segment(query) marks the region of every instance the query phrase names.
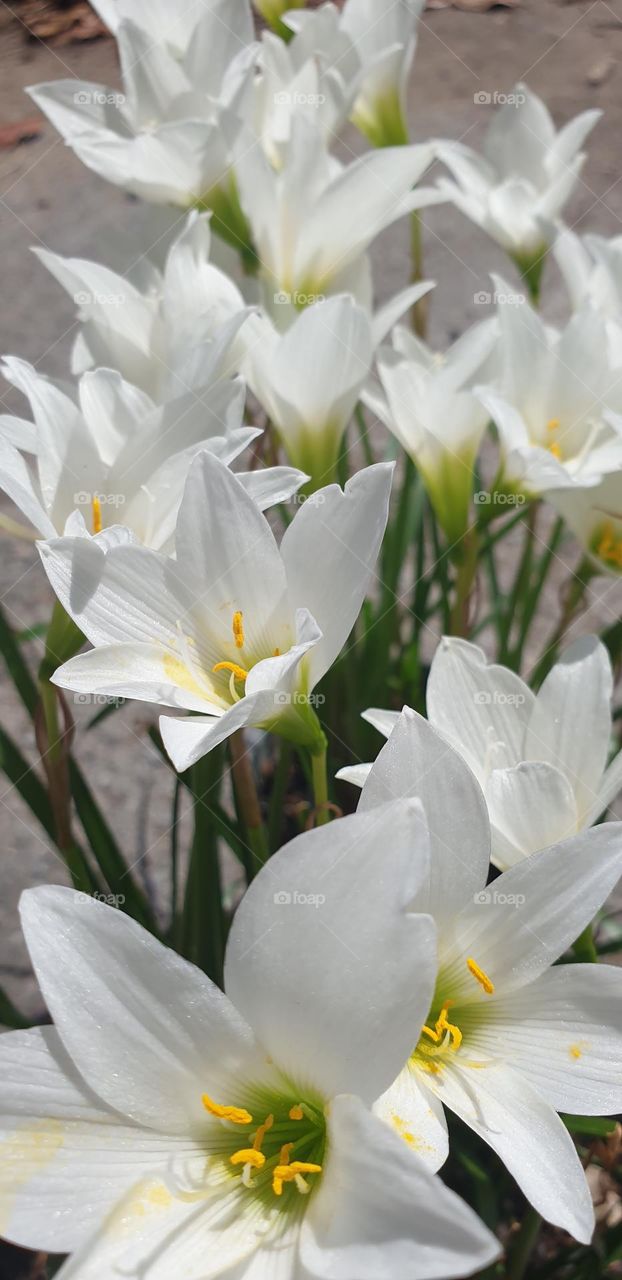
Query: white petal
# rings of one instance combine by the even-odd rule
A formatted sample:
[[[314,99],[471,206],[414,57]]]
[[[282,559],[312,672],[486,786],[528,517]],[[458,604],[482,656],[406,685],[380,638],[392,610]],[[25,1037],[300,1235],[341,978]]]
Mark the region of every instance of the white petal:
[[[443,963],[457,965],[456,971],[465,975],[462,984],[471,997],[476,986],[465,970],[465,958],[471,956],[489,976],[497,989],[504,992],[526,986],[553,964],[579,936],[616,885],[622,872],[622,823],[608,823],[591,829],[522,861],[476,895],[473,903],[456,918],[452,937],[447,939]]]
[[[372,576],[386,526],[393,469],[393,464],[380,464],[366,468],[351,478],[343,490],[336,484],[320,490],[298,512],[284,535],[281,551],[286,571],[290,597],[296,606],[307,608],[316,620],[324,637],[309,659],[311,686],[315,685],[336,659],[357,618]]]
[[[449,1153],[449,1142],[444,1110],[443,1106],[431,1092],[420,1088],[417,1075],[407,1064],[402,1070],[391,1087],[375,1102],[373,1112],[387,1122],[409,1147],[435,1171],[443,1165]]]
[[[225,967],[225,987],[242,1013],[250,1018],[259,1039],[282,1069],[303,1086],[307,1084],[329,1097],[348,1085],[371,1102],[391,1083],[412,1049],[412,1027],[420,1026],[427,1012],[435,975],[434,930],[428,917],[410,915],[407,910],[427,872],[426,832],[417,802],[411,801],[344,818],[296,838],[270,860],[242,900],[230,932]],[[413,858],[413,842],[421,856]]]
[[[9,443],[0,438],[0,487],[23,514],[43,537],[54,537],[56,531],[42,504],[40,496],[36,493],[30,470],[22,455]]]
[[[85,895],[58,887],[46,886],[26,891],[21,898],[21,917],[28,947],[39,984],[64,1046],[89,1085],[106,1102],[124,1116],[162,1132],[187,1134],[205,1131],[206,1114],[201,1101],[203,1091],[219,1100],[231,1091],[236,1071],[253,1069],[257,1062],[252,1034],[226,998],[202,972],[165,947],[128,916]]]
[[[492,1056],[501,1048],[513,1064],[556,1110],[581,1115],[612,1115],[622,1110],[622,970],[605,964],[576,964],[553,967],[528,987],[500,999],[487,1007],[486,1021],[474,1036],[474,1043]]]
[[[261,511],[280,503],[287,503],[309,478],[298,469],[286,466],[260,467],[252,471],[236,473],[238,480],[244,487]]]
[[[427,689],[427,707],[430,721],[464,757],[481,782],[491,767],[509,767],[523,760],[524,729],[535,698],[524,682],[507,668],[487,662],[481,649],[463,640],[445,637],[441,642],[433,659]]]
[[[404,709],[395,727],[372,767],[364,786],[359,805],[359,812],[372,810],[376,805],[411,796],[421,800],[429,827],[431,842],[430,884],[417,898],[417,910],[428,911],[438,920],[453,916],[485,884],[490,858],[490,829],[484,796],[473,774],[462,758],[430,723],[409,708]],[[452,804],[447,804],[447,795],[452,795]]]
[[[356,765],[344,767],[337,772],[335,776],[339,780],[348,782],[361,788],[363,787],[368,777],[372,767],[372,763],[363,763]]]
[[[606,765],[611,733],[611,704],[613,689],[611,664],[606,647],[594,635],[578,639],[564,653],[549,673],[538,692],[527,730],[525,755],[527,759],[548,761],[566,773],[575,792],[580,817],[591,808],[596,798]]]
[[[191,1141],[124,1124],[118,1114],[98,1102],[67,1055],[54,1027],[4,1034],[0,1039],[0,1068],[3,1083],[0,1116],[2,1159],[0,1170],[0,1218],[3,1236],[24,1247],[63,1253],[78,1248],[105,1214],[141,1175],[159,1166],[164,1169],[173,1155],[193,1155],[196,1149]]]
[[[401,713],[396,711],[391,711],[375,708],[371,708],[362,713],[362,718],[368,722],[387,738],[390,736],[397,723],[399,722]]]
[[[616,798],[622,786],[622,751],[618,753],[606,770],[598,791],[597,797],[591,808],[584,817],[585,825],[590,825],[608,809]]]
[[[53,683],[83,696],[77,702],[85,701],[88,695],[102,694],[114,698],[132,698],[165,706],[195,710],[204,714],[210,713],[210,693],[198,685],[192,673],[179,658],[175,659],[166,647],[141,643],[118,643],[99,646],[70,660],[59,667],[54,674]],[[212,703],[213,714],[220,714],[221,708],[217,703]]]
[[[569,781],[564,773],[552,765],[532,762],[520,764],[509,769],[494,769],[487,780],[484,790],[489,810],[493,836],[492,861],[502,869],[506,869],[529,855],[575,834],[579,827],[576,801]]]
[[[474,1214],[455,1194],[448,1190],[386,1125],[365,1110],[357,1098],[342,1096],[332,1101],[329,1118],[329,1152],[322,1180],[303,1222],[301,1241],[301,1262],[321,1280],[387,1280],[398,1275],[413,1280],[436,1280],[470,1276],[498,1257],[500,1245]]]
[[[262,692],[243,697],[239,702],[217,718],[200,716],[186,717],[182,719],[166,716],[160,717],[159,726],[165,748],[177,771],[183,772],[239,729],[248,726],[260,727],[274,715],[275,699],[273,692]]]
[[[570,1135],[554,1110],[519,1073],[505,1066],[493,1066],[471,1070],[443,1069],[434,1080],[434,1089],[440,1099],[459,1116],[496,1151],[530,1202],[547,1220],[567,1231],[582,1243],[589,1243],[594,1227],[594,1214],[591,1198],[583,1170]]]

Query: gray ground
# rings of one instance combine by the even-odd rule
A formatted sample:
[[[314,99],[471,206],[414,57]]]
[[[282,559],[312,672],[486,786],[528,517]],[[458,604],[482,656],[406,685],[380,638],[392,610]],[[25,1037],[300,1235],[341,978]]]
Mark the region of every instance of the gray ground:
[[[524,0],[518,8],[474,15],[449,8],[425,13],[410,106],[415,139],[449,135],[477,145],[494,109],[474,101],[478,93],[510,92],[515,81],[523,78],[545,98],[560,123],[590,105],[607,110],[591,139],[589,161],[568,211],[570,224],[608,234],[620,233],[622,222],[619,112],[622,89],[622,0],[564,3],[559,0]],[[74,329],[72,304],[28,251],[37,244],[65,254],[99,257],[118,266],[120,246],[131,245],[138,206],[84,169],[47,123],[39,140],[0,154],[0,252],[3,305],[0,314],[0,351],[22,355],[53,375],[65,376]],[[80,737],[79,759],[105,803],[107,816],[130,858],[150,867],[165,902],[171,784],[144,736],[150,710],[136,704],[110,719],[99,733]],[[44,881],[65,881],[64,869],[20,801],[0,782],[0,842],[3,892],[0,910],[0,981],[30,1015],[40,1008],[17,925],[16,906],[22,887]],[[487,287],[491,268],[510,273],[503,255],[449,206],[426,214],[426,272],[439,282],[432,305],[431,332],[439,347],[484,313],[474,297]],[[55,49],[31,42],[0,1],[0,123],[37,114],[22,91],[26,84],[74,76],[112,85],[118,84],[114,43],[107,40]],[[2,536],[3,547],[0,581],[1,597],[15,626],[21,627],[46,620],[51,599],[31,546]],[[408,268],[406,229],[384,235],[376,250],[378,296],[382,299],[403,286]],[[584,631],[615,620],[620,611],[621,591],[602,579],[579,626]],[[0,717],[28,754],[33,752],[32,734],[6,680],[0,692]],[[564,315],[564,293],[551,266],[545,280],[548,312],[553,319]],[[559,600],[552,589],[541,625],[544,636],[555,620]],[[344,141],[344,152],[361,150],[359,137],[351,130]],[[19,400],[5,387],[0,406],[16,408]],[[572,564],[576,553],[570,543],[562,554]]]

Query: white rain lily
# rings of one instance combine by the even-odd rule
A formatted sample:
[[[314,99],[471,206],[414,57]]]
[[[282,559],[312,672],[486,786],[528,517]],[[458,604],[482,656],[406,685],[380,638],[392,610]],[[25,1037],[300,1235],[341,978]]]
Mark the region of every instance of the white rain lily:
[[[569,645],[549,673],[536,695],[516,673],[501,665],[489,664],[481,648],[459,638],[443,638],[432,661],[427,689],[427,712],[430,723],[467,762],[485,794],[492,831],[492,859],[501,870],[512,866],[532,854],[593,825],[609,807],[622,787],[622,751],[608,764],[612,735],[613,676],[608,651],[596,637],[583,637]],[[399,713],[370,709],[363,716],[388,737],[400,718]],[[360,765],[342,770],[339,776],[363,786],[372,766]],[[418,762],[414,757],[410,763],[415,778]]]
[[[224,995],[205,974],[164,946],[126,915],[67,888],[42,887],[23,894],[20,914],[32,962],[54,1026],[7,1034],[0,1039],[2,1158],[0,1201],[4,1234],[19,1244],[72,1254],[59,1273],[63,1280],[88,1280],[120,1274],[138,1280],[162,1280],[176,1273],[188,1280],[238,1276],[292,1280],[302,1274],[322,1280],[381,1280],[389,1273],[424,1280],[469,1276],[499,1256],[499,1243],[472,1212],[370,1108],[378,1092],[388,1087],[409,1048],[409,1026],[420,1024],[432,993],[435,931],[428,916],[408,913],[422,879],[410,852],[421,826],[420,806],[409,802],[305,834],[286,847],[257,878],[239,910],[227,943]],[[281,906],[274,887],[291,857],[304,885],[311,865],[325,874],[322,912]],[[386,846],[386,859],[378,859],[378,839]]]
[[[355,97],[360,77],[358,58],[347,37],[338,32],[338,15],[331,4],[301,16],[307,19],[288,43],[272,33],[264,32],[258,56],[259,74],[255,82],[254,128],[272,165],[278,169],[282,161],[282,149],[289,139],[295,113],[304,114],[318,127],[329,144],[347,120]]]
[[[585,551],[589,560],[597,572],[618,575],[622,572],[622,471],[619,470],[607,476],[599,485],[578,492],[558,489],[544,496],[564,519]],[[622,417],[617,422],[617,429],[622,433]]]
[[[363,398],[366,404],[394,435],[419,469],[438,518],[450,542],[459,542],[467,528],[473,488],[473,469],[489,414],[472,392],[473,383],[494,375],[493,355],[498,335],[497,323],[491,320],[473,326],[445,353],[436,353],[403,326],[393,329],[393,347],[381,347],[377,355],[379,385],[370,385]]]
[[[548,224],[558,216],[575,187],[585,160],[585,154],[580,149],[602,112],[590,109],[574,118],[558,131],[544,102],[523,84],[517,84],[505,105],[495,113],[484,142],[482,155],[457,142],[445,141],[437,144],[437,155],[448,167],[455,181],[440,179],[440,188],[468,218],[480,226],[508,252],[527,276],[531,274],[536,286],[543,258],[550,244],[551,229]]]
[[[246,317],[245,301],[233,281],[210,261],[211,238],[210,215],[191,213],[171,246],[162,271],[143,258],[137,283],[95,262],[74,258],[64,258],[45,249],[33,251],[75,302],[82,325],[73,353],[73,373],[95,366],[117,369],[123,377],[160,403],[205,385],[205,367],[214,369],[217,353],[222,372],[236,372],[239,354],[237,332]]]
[[[616,366],[622,366],[622,235],[609,238],[595,235],[587,235],[581,238],[568,228],[562,227],[558,233],[552,251],[565,282],[573,308],[578,311],[590,303],[605,319],[609,340],[611,362]]]
[[[408,140],[407,111],[407,88],[416,48],[417,25],[426,0],[396,0],[388,6],[384,0],[346,0],[341,19],[341,30],[351,39],[362,65],[362,84],[354,106],[352,120],[376,147],[405,144]]]
[[[576,490],[598,484],[604,475],[622,468],[622,431],[608,412],[622,407],[622,369],[612,362],[605,318],[588,305],[574,315],[561,333],[547,326],[526,300],[516,297],[502,280],[494,281],[498,285],[500,334],[499,355],[500,374],[495,386],[474,388],[498,428],[502,464],[495,488],[532,497],[557,488]]]
[[[60,602],[95,648],[57,669],[53,682],[76,691],[108,692],[199,713],[186,718],[162,717],[160,727],[166,748],[178,771],[184,770],[246,724],[270,730],[320,751],[324,739],[309,695],[337,657],[360,612],[386,526],[393,466],[387,463],[365,469],[350,480],[343,491],[336,485],[319,491],[298,510],[278,547],[268,522],[237,477],[213,455],[204,452],[192,465],[176,524],[176,561],[140,546],[99,547],[96,541],[68,537],[40,545],[44,566]]]
[[[245,252],[250,252],[229,169],[252,91],[254,48],[253,18],[247,0],[204,0],[199,4],[188,5],[172,21],[160,3],[149,17],[146,4],[122,6],[112,20],[119,49],[123,86],[121,93],[99,84],[72,79],[51,82],[31,87],[28,92],[81,160],[100,176],[153,203],[215,208],[219,231]],[[107,16],[114,13],[114,0],[101,5]]]
[[[275,170],[260,147],[248,145],[234,166],[242,208],[251,228],[259,262],[259,275],[263,285],[266,308],[270,311],[289,302],[299,310],[330,293],[351,292],[362,304],[371,305],[371,277],[366,251],[379,232],[413,209],[438,201],[438,192],[414,187],[432,161],[432,146],[397,147],[364,154],[343,168],[328,153],[321,131],[298,111],[292,119],[289,142],[281,149],[281,169]]]
[[[555,965],[597,913],[622,874],[622,823],[605,824],[531,856],[488,885],[489,829],[483,794],[466,764],[428,722],[406,708],[365,784],[358,813],[379,813],[390,799],[399,804],[407,796],[420,798],[431,837],[429,885],[415,897],[412,909],[431,913],[438,930],[438,967],[433,998],[423,1027],[413,1026],[411,1050],[402,1072],[374,1109],[387,1120],[425,1138],[418,1148],[436,1168],[444,1160],[448,1145],[444,1108],[454,1112],[497,1152],[529,1200],[544,1217],[582,1242],[591,1240],[595,1214],[584,1172],[570,1135],[556,1112],[599,1116],[618,1113],[622,1105],[622,971],[603,964]],[[527,802],[545,805],[545,795]]]
[[[198,452],[208,450],[229,464],[261,433],[242,426],[245,390],[240,380],[221,381],[158,408],[142,390],[124,381],[117,371],[100,369],[85,373],[78,383],[77,398],[21,360],[6,358],[3,368],[4,376],[29,399],[35,424],[15,418],[0,423],[0,486],[43,538],[53,538],[69,528],[78,535],[97,535],[121,524],[143,544],[159,549],[170,545],[189,467]],[[307,477],[291,468],[275,467],[241,474],[237,480],[246,486],[251,499],[263,508],[294,494]]]

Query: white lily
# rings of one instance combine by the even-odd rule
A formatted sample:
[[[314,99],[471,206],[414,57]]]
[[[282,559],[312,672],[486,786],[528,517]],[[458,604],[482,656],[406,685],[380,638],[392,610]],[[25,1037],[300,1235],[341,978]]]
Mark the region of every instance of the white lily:
[[[288,15],[288,21],[298,16],[307,19],[295,35],[289,29],[290,43],[269,32],[264,32],[258,56],[260,73],[255,82],[254,128],[272,165],[278,169],[281,164],[283,147],[290,137],[292,121],[296,113],[304,114],[317,126],[329,144],[347,120],[355,97],[360,76],[359,62],[355,51],[347,37],[339,34],[338,15],[331,4],[318,9],[303,15]]]
[[[622,751],[608,764],[612,734],[613,676],[608,651],[596,637],[584,637],[574,642],[563,652],[536,695],[518,675],[502,665],[488,664],[482,649],[461,639],[445,637],[433,657],[427,688],[427,712],[429,721],[467,762],[485,794],[492,831],[492,860],[501,870],[514,865],[533,853],[591,826],[606,812],[622,786]],[[400,718],[400,713],[370,709],[363,716],[388,737]],[[362,786],[373,766],[360,765],[342,770],[339,776]],[[419,763],[414,757],[410,762],[414,780]]]
[[[284,335],[279,334],[267,317],[253,318],[248,327],[248,356],[242,371],[278,433],[290,461],[310,475],[315,489],[333,479],[344,433],[371,369],[374,346],[372,324],[366,312],[347,296],[339,296],[311,306],[299,315]]]
[[[419,806],[411,802],[299,836],[270,865],[244,900],[228,940],[224,994],[199,970],[166,948],[126,915],[67,888],[43,887],[24,893],[20,910],[28,947],[54,1025],[1,1037],[3,1155],[0,1197],[4,1233],[20,1244],[73,1254],[59,1273],[63,1280],[91,1280],[112,1274],[151,1280],[182,1274],[186,1280],[310,1275],[320,1280],[383,1280],[388,1271],[421,1280],[471,1275],[499,1255],[499,1244],[477,1218],[369,1108],[379,1090],[387,1087],[409,1049],[408,1026],[423,1019],[432,988],[435,932],[428,916],[411,916],[408,907],[422,880],[409,851],[421,823]],[[282,905],[274,886],[291,856],[304,886],[310,864],[325,871],[322,925],[314,909]],[[377,839],[389,846],[381,872]],[[374,895],[374,914],[368,913],[370,887]]]
[[[210,261],[211,237],[210,216],[191,213],[171,246],[162,271],[144,259],[141,264],[141,280],[136,283],[95,262],[74,258],[64,258],[47,250],[34,249],[37,256],[75,302],[82,325],[73,353],[73,373],[95,366],[117,369],[123,377],[160,403],[205,385],[205,369],[220,367],[221,372],[236,372],[240,349],[236,335],[247,314],[244,300],[234,282]]]
[[[474,325],[445,354],[438,354],[401,325],[393,330],[393,347],[382,347],[376,356],[380,386],[369,386],[363,400],[397,439],[422,473],[433,507],[451,544],[459,542],[467,528],[473,488],[474,464],[488,420],[488,412],[472,392],[474,382],[492,375],[491,358],[499,335],[495,320]]]
[[[407,108],[406,98],[409,78],[416,50],[417,25],[426,0],[399,0],[388,6],[381,0],[346,0],[341,20],[341,28],[351,39],[362,66],[362,82],[352,116],[353,121],[375,146],[388,146],[404,144],[408,141]]]
[[[249,145],[238,158],[235,170],[242,208],[252,230],[268,311],[287,302],[300,309],[330,293],[351,292],[359,302],[369,305],[371,297],[370,271],[366,251],[379,232],[408,212],[439,199],[437,191],[413,188],[432,160],[431,146],[396,147],[364,154],[342,169],[328,153],[321,131],[298,111],[292,118],[289,141],[281,149],[281,169],[275,170],[260,147]]]
[[[622,468],[622,432],[607,411],[620,409],[622,398],[622,370],[612,363],[605,318],[588,305],[574,315],[561,334],[545,325],[526,299],[517,299],[503,281],[496,281],[499,291],[498,313],[501,337],[499,348],[500,376],[496,385],[474,389],[500,431],[501,471],[496,487],[532,497],[556,488],[577,489],[598,484],[606,474]]]
[[[337,657],[360,611],[386,526],[393,466],[387,463],[365,469],[350,480],[343,492],[337,485],[322,489],[298,510],[278,547],[268,522],[237,477],[213,455],[204,452],[191,467],[176,525],[176,561],[139,546],[100,547],[93,541],[70,537],[39,545],[45,569],[62,604],[95,648],[58,668],[53,682],[76,691],[107,692],[200,713],[190,718],[162,717],[160,726],[165,746],[177,769],[184,770],[245,724],[269,729],[318,751],[324,740],[309,695]]]
[[[622,471],[617,471],[608,476],[598,485],[578,492],[559,489],[546,494],[546,498],[563,518],[578,540],[596,571],[617,576],[622,572]],[[617,429],[622,432],[622,418],[617,418]]]
[[[574,118],[558,131],[544,102],[523,84],[517,84],[504,106],[495,113],[484,142],[482,155],[459,143],[446,141],[437,144],[437,155],[449,168],[456,182],[441,179],[439,186],[465,215],[480,226],[510,254],[525,275],[531,275],[536,286],[542,262],[550,243],[551,229],[549,224],[558,216],[575,187],[585,160],[580,148],[601,115],[599,110],[589,110]]]
[[[497,1152],[531,1203],[547,1219],[585,1243],[592,1237],[594,1214],[590,1192],[572,1140],[557,1111],[589,1115],[616,1114],[622,1105],[622,972],[605,964],[553,966],[591,921],[622,873],[622,824],[605,824],[531,856],[487,886],[489,830],[483,795],[465,763],[427,721],[406,709],[374,766],[362,794],[358,813],[378,813],[390,798],[420,797],[431,836],[430,879],[426,890],[415,896],[414,909],[431,912],[438,929],[438,968],[434,993],[423,1028],[413,1026],[412,1044],[407,1063],[391,1089],[377,1102],[376,1111],[388,1119],[396,1115],[411,1133],[424,1117],[426,1143],[420,1147],[436,1168],[448,1151],[444,1107],[453,1111]]]
[[[113,22],[121,64],[124,91],[120,94],[103,85],[71,79],[32,86],[28,92],[81,160],[102,177],[151,202],[188,207],[197,205],[216,209],[219,230],[245,251],[250,251],[230,175],[231,162],[252,88],[254,50],[252,17],[248,0],[205,0],[199,5],[188,5],[173,23],[161,3],[149,16],[146,4],[122,6]],[[102,6],[108,15],[114,12],[112,0]]]
[[[207,449],[228,465],[261,433],[257,429],[242,427],[245,392],[240,380],[221,381],[158,408],[144,392],[124,381],[116,371],[100,369],[85,373],[79,381],[77,399],[23,361],[7,357],[3,369],[5,376],[29,398],[35,424],[13,418],[0,433],[0,486],[43,538],[53,538],[67,529],[78,535],[97,535],[121,524],[143,544],[160,550],[170,545],[189,467],[197,453]],[[277,467],[242,473],[237,478],[261,509],[292,496],[307,477],[291,468]]]

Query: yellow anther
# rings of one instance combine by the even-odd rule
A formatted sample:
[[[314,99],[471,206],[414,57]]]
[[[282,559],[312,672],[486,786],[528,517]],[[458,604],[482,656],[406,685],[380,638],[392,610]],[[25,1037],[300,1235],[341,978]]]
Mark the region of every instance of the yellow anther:
[[[212,670],[215,673],[222,671],[227,671],[233,674],[234,677],[241,681],[245,681],[247,679],[248,673],[244,668],[233,662],[224,661],[215,664]]]
[[[253,1117],[247,1110],[233,1106],[223,1106],[213,1101],[207,1094],[202,1094],[202,1100],[203,1106],[212,1115],[219,1119],[231,1121],[233,1123],[241,1125],[247,1125],[252,1123]]]
[[[300,1176],[306,1173],[312,1173],[316,1174],[322,1172],[322,1166],[317,1164],[295,1161],[290,1164],[281,1164],[276,1166],[273,1173],[272,1189],[277,1196],[281,1196],[284,1182],[296,1182]],[[306,1189],[303,1182],[303,1188]]]
[[[304,1112],[300,1104],[296,1104],[292,1106],[289,1112],[289,1117],[291,1120],[298,1121],[302,1120],[304,1117]]]
[[[552,432],[558,431],[561,424],[559,418],[551,418],[547,423],[547,431]]]
[[[243,617],[243,613],[240,611],[236,611],[233,616],[232,626],[234,641],[237,648],[243,648],[245,640],[244,638]]]
[[[253,1143],[253,1147],[256,1151],[260,1151],[266,1134],[272,1126],[274,1122],[274,1116],[270,1113],[266,1118],[262,1125],[259,1126],[255,1135]]]
[[[486,994],[490,995],[494,994],[495,988],[491,980],[476,962],[473,958],[467,958],[466,963],[469,970],[472,975],[480,985]]]
[[[562,456],[561,446],[556,442],[552,442],[548,447],[548,451],[558,460],[560,460]]]
[[[436,1044],[440,1044],[446,1034],[449,1033],[452,1048],[456,1050],[459,1048],[462,1042],[462,1033],[458,1027],[454,1024],[450,1023],[447,1017],[447,1011],[450,1006],[450,1002],[447,1002],[442,1008],[434,1029],[424,1025],[422,1029],[422,1033],[427,1035]]]
[[[100,499],[96,495],[92,499],[92,527],[94,535],[100,533],[103,527]]]
[[[281,656],[281,651],[278,647],[274,649],[273,654],[274,657]]]
[[[253,1149],[241,1149],[230,1156],[230,1162],[234,1165],[244,1165],[248,1164],[257,1169],[262,1168],[265,1163],[265,1157],[261,1151]]]

